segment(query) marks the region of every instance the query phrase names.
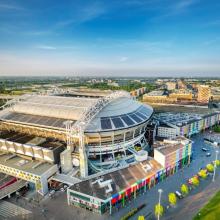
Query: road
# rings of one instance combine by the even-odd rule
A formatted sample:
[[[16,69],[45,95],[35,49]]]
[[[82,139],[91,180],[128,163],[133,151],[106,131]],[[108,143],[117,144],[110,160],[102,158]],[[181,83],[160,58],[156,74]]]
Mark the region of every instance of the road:
[[[213,183],[210,179],[204,180],[201,182],[200,186],[196,189],[188,196],[182,200],[178,202],[178,205],[174,208],[170,209],[162,219],[166,220],[181,219],[187,220],[191,220],[193,216],[195,216],[202,207],[209,201],[211,197],[213,197],[220,188],[220,175],[218,175],[215,182]]]
[[[109,219],[120,219],[120,217],[124,215],[131,209],[145,202],[147,203],[147,206],[131,219],[137,219],[137,215],[145,215],[152,212],[150,219],[155,219],[153,215],[154,210],[154,206],[158,201],[158,190],[159,188],[163,189],[161,200],[162,204],[166,207],[168,204],[168,194],[177,190],[179,190],[181,185],[187,181],[187,180],[198,172],[200,168],[204,167],[205,165],[214,160],[215,156],[215,151],[216,149],[212,146],[204,143],[203,138],[203,134],[200,134],[191,138],[193,141],[193,152],[194,158],[189,167],[185,167],[184,169],[180,170],[172,176],[170,176],[150,190],[147,191],[144,195],[140,196],[129,206],[114,215]],[[204,189],[202,187],[204,185],[211,189],[213,188],[214,192],[217,191],[214,185],[210,184],[212,181],[207,179],[207,181],[203,182],[201,187],[199,185],[198,189],[193,193]],[[211,157],[206,157],[206,153],[201,150],[202,147],[208,148],[211,154]],[[189,220],[197,213],[197,210],[195,210],[189,213]],[[172,218],[174,219],[183,220],[187,220],[184,215],[181,219],[178,214],[178,218]],[[206,198],[207,200],[213,196],[208,194]],[[186,204],[181,205],[181,207],[179,203],[179,210]],[[218,168],[217,177],[219,180],[219,170]],[[193,197],[195,202],[197,200],[196,197]],[[201,202],[201,206],[205,203]]]
[[[172,192],[179,190],[180,186],[184,183],[191,177],[198,172],[200,168],[205,166],[208,163],[214,160],[215,156],[215,150],[213,146],[204,143],[202,134],[200,134],[192,138],[193,142],[193,148],[194,158],[191,164],[187,167],[179,171],[172,176],[165,179],[165,180],[132,201],[129,205],[110,216],[107,214],[101,216],[90,212],[86,210],[67,205],[66,197],[65,193],[58,192],[55,194],[55,198],[48,198],[38,206],[25,202],[23,205],[22,201],[17,201],[21,206],[28,209],[34,213],[29,219],[39,219],[58,220],[62,219],[69,220],[77,220],[81,219],[86,220],[105,220],[103,219],[115,220],[119,219],[127,213],[131,209],[141,204],[145,203],[148,205],[131,219],[136,220],[138,215],[146,215],[152,211],[152,215],[147,219],[155,219],[153,212],[155,204],[158,202],[158,190],[159,188],[163,189],[161,200],[162,204],[166,207],[168,204],[167,200],[167,195]],[[191,219],[204,204],[209,200],[219,187],[220,179],[219,168],[216,177],[217,178],[215,183],[211,183],[211,178],[201,182],[201,186],[191,192],[189,196],[179,201],[176,207],[169,210],[161,219],[172,220],[170,219],[186,220]],[[204,146],[211,151],[211,157],[206,157],[204,152],[200,149]],[[42,210],[47,210],[46,212],[42,212]]]

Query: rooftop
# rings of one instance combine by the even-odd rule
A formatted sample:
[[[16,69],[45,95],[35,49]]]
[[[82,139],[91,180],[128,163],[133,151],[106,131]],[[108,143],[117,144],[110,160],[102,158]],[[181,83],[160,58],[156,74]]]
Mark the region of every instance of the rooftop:
[[[154,149],[158,151],[164,155],[168,155],[172,153],[177,151],[177,150],[182,148],[186,145],[185,144],[190,142],[190,140],[184,137],[177,137],[176,139],[172,140],[166,140],[166,139],[162,141],[156,141],[153,146]]]
[[[7,108],[0,112],[0,121],[27,125],[44,127],[59,130],[65,130],[65,122],[69,120],[73,122],[72,125],[77,121],[82,120],[86,112],[90,113],[96,109],[98,109],[91,121],[86,126],[86,132],[93,132],[117,130],[124,128],[132,127],[145,122],[151,117],[153,110],[151,106],[138,102],[130,97],[121,96],[117,96],[101,108],[101,100],[96,98],[55,96],[41,95],[25,95],[20,98],[20,100],[10,107]]]
[[[105,200],[125,189],[130,187],[138,181],[144,179],[149,178],[162,168],[162,167],[157,161],[152,158],[147,157],[149,158],[148,160],[119,170],[96,177],[91,179],[85,180],[70,187],[70,189],[71,189],[90,196],[96,197],[102,200]],[[109,182],[110,186],[107,184]]]
[[[155,90],[150,92],[144,95],[148,96],[163,96],[164,95],[164,91],[160,90]]]
[[[54,166],[57,166],[52,164],[45,162],[41,162],[34,160],[27,160],[25,156],[25,158],[21,157],[11,154],[6,154],[0,151],[0,165],[1,165],[19,170],[30,173],[36,175],[40,176]]]
[[[65,147],[66,145],[67,144],[63,142],[52,138],[45,138],[32,135],[24,134],[18,132],[12,131],[0,131],[0,139],[1,139],[18,143],[23,144],[38,146],[45,148],[51,149],[53,150],[57,148],[58,147]]]
[[[172,153],[178,151],[176,150],[180,149],[184,147],[184,145],[180,143],[174,144],[170,144],[172,143],[168,144],[169,143],[164,144],[157,144],[157,143],[153,146],[155,150],[157,150],[164,155],[168,155]]]

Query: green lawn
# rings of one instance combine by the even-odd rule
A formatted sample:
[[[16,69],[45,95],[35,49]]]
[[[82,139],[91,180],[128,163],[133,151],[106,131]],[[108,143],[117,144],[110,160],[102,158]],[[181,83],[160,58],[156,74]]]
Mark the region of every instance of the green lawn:
[[[205,206],[201,209],[194,218],[193,220],[219,220],[220,218],[220,190]],[[199,212],[200,214],[199,216],[198,214]]]

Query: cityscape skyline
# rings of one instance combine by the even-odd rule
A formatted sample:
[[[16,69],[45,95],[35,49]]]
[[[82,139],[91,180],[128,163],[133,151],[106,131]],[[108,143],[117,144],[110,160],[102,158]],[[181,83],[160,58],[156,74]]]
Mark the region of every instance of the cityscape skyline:
[[[211,4],[203,0],[185,0],[177,1],[169,0],[163,1],[159,0],[151,1],[130,0],[125,2],[111,1],[48,1],[36,2],[23,0],[19,2],[13,1],[0,1],[0,76],[21,75],[55,75],[112,76],[146,76],[163,77],[167,76],[174,77],[188,76],[197,77],[218,76],[220,67],[219,57],[220,45],[219,30],[220,21],[219,15],[220,3],[214,0]]]

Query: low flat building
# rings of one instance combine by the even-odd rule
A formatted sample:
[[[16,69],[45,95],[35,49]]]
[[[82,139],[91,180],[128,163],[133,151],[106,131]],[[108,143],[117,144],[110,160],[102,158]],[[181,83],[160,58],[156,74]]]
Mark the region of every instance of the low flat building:
[[[153,91],[149,93],[143,95],[143,100],[144,102],[155,103],[172,103],[177,101],[177,99],[175,98],[171,98],[164,94],[164,91],[160,90],[156,90],[154,91]]]
[[[156,115],[155,116],[155,117],[160,123],[157,134],[160,137],[173,138],[176,136],[182,136],[189,137],[202,131],[203,130],[207,129],[216,124],[219,123],[220,119],[220,113],[218,112],[214,112],[206,114],[184,113],[160,113]],[[173,129],[177,129],[175,133]]]
[[[154,157],[166,170],[177,169],[177,170],[185,165],[189,164],[192,152],[192,144],[191,140],[188,139],[183,137],[179,137],[172,140],[164,140],[161,142],[157,142],[153,145],[154,149]]]
[[[109,212],[111,214],[114,210],[125,206],[126,203],[135,198],[140,194],[145,192],[154,185],[158,182],[162,180],[163,172],[163,167],[154,159],[149,157],[146,161],[132,165],[128,167],[108,173],[96,175],[92,178],[79,182],[68,188],[67,195],[68,204],[74,206],[88,209],[88,210],[102,214],[105,212]]]
[[[167,138],[173,138],[177,137],[178,133],[177,135],[177,131],[175,127],[174,129],[173,127],[166,124],[162,124],[164,123],[160,124],[160,127],[159,125],[157,131],[157,135],[158,137]]]
[[[192,93],[177,92],[169,94],[169,98],[173,98],[179,100],[177,101],[186,100],[191,101],[193,97]]]
[[[14,154],[6,153],[0,151],[0,172],[13,176],[20,179],[25,180],[34,184],[35,184],[36,191],[37,190],[43,195],[47,194],[48,190],[48,179],[58,171],[58,168],[56,164],[51,164],[47,162],[41,162],[34,160],[30,160],[29,158],[25,157],[21,157]]]

